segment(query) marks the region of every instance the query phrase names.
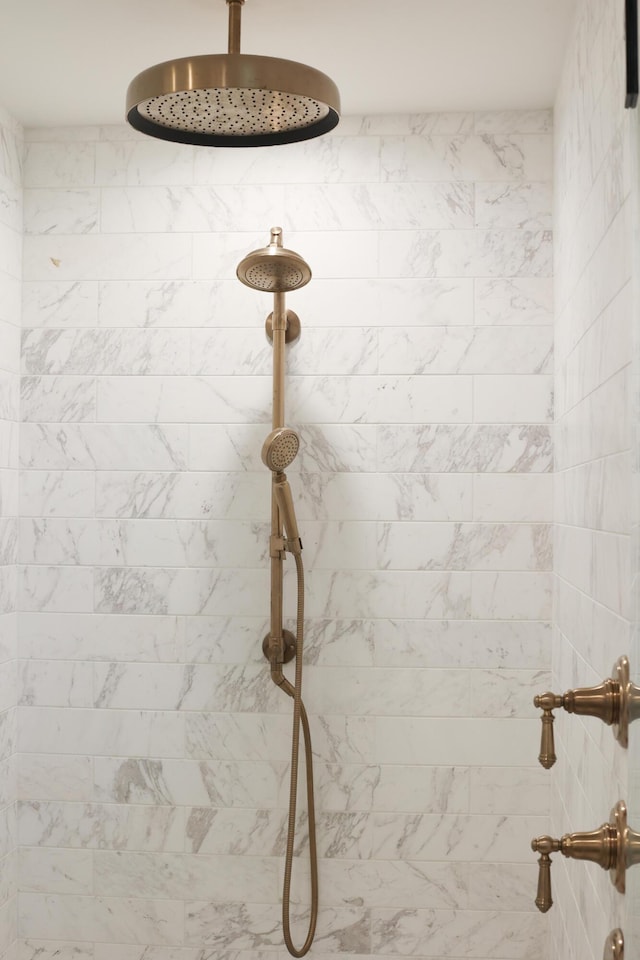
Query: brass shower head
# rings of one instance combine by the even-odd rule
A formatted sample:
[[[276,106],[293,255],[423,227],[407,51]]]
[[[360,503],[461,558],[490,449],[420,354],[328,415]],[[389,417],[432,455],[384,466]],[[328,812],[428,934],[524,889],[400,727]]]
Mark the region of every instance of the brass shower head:
[[[271,229],[271,240],[267,247],[251,252],[238,265],[236,273],[239,280],[253,289],[274,293],[286,293],[306,285],[311,279],[311,269],[300,255],[282,247],[282,230],[279,226]]]
[[[287,469],[296,457],[299,449],[300,443],[298,435],[290,428],[279,428],[270,433],[263,444],[261,455],[264,464],[272,471],[278,473]]]
[[[202,55],[164,62],[144,70],[133,79],[127,91],[126,114],[128,122],[142,133],[164,140],[206,146],[259,146],[280,144],[314,138],[331,130],[339,122],[340,102],[338,89],[329,77],[314,68],[290,60],[240,54],[240,22],[243,0],[226,0],[229,7],[228,54]]]

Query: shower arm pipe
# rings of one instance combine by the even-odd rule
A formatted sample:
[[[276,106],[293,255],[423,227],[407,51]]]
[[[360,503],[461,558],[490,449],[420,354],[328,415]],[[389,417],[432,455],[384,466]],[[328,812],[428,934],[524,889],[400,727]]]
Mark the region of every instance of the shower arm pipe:
[[[271,599],[270,636],[272,641],[279,649],[273,651],[271,659],[272,678],[277,685],[282,686],[285,682],[281,666],[284,657],[283,604],[283,575],[284,549],[280,545],[283,539],[283,526],[275,492],[276,486],[276,474],[272,472],[271,517]],[[284,379],[286,316],[285,297],[284,293],[274,292],[272,324],[273,370],[272,426],[274,430],[284,427]],[[277,239],[282,243],[281,234]]]
[[[226,0],[229,8],[228,45],[228,54],[240,54],[241,23],[241,8],[246,0]]]

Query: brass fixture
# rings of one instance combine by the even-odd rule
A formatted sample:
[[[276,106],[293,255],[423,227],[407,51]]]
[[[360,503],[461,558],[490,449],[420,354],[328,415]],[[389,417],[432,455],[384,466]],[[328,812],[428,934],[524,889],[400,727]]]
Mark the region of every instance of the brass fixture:
[[[291,60],[240,53],[241,11],[244,0],[226,0],[229,8],[228,54],[194,56],[160,63],[141,72],[130,82],[126,98],[127,121],[140,132],[160,139],[204,146],[264,146],[310,139],[327,133],[339,123],[340,101],[338,89],[331,79],[319,70]]]
[[[549,769],[556,763],[553,727],[554,719],[552,710],[562,708],[568,712],[579,715],[596,717],[612,727],[615,739],[624,747],[628,747],[628,732],[629,724],[640,715],[640,688],[630,682],[630,672],[629,661],[626,656],[621,656],[612,670],[613,676],[604,680],[601,684],[592,687],[569,690],[562,695],[557,695],[550,692],[534,697],[533,704],[542,710],[542,731],[539,761],[544,768]]]
[[[299,318],[285,308],[284,293],[308,283],[312,272],[300,256],[283,248],[281,227],[271,229],[271,240],[268,248],[250,253],[237,267],[237,277],[251,288],[274,293],[274,310],[266,322],[273,346],[273,389],[272,430],[262,446],[262,460],[272,473],[270,556],[271,587],[270,630],[262,643],[263,652],[270,664],[271,680],[294,700],[289,805],[283,891],[282,921],[285,944],[291,956],[302,957],[307,953],[314,939],[318,913],[318,873],[311,737],[307,714],[302,698],[302,682],[304,623],[304,573],[301,554],[302,548],[291,490],[284,472],[296,458],[300,445],[298,434],[284,425],[284,395],[285,341],[298,338],[300,327]],[[304,738],[311,884],[311,911],[307,936],[302,947],[296,948],[292,940],[290,925],[290,899],[295,835],[300,736],[300,727]],[[283,565],[287,552],[292,555],[296,564],[297,586],[296,634],[283,629]],[[283,664],[295,658],[295,679],[293,685],[284,677]],[[288,330],[295,332],[295,336],[287,337]]]
[[[603,956],[603,960],[624,960],[624,937],[621,929],[617,928],[611,932],[606,941]]]
[[[553,904],[550,871],[551,865],[550,854],[560,852],[567,858],[590,861],[609,871],[611,881],[620,893],[625,893],[625,876],[627,868],[640,862],[640,834],[632,831],[627,822],[627,809],[624,801],[619,801],[611,812],[610,822],[604,824],[596,830],[566,834],[559,839],[544,835],[532,840],[531,845],[533,851],[540,853],[537,893],[535,900],[536,905],[541,912],[547,912]]]

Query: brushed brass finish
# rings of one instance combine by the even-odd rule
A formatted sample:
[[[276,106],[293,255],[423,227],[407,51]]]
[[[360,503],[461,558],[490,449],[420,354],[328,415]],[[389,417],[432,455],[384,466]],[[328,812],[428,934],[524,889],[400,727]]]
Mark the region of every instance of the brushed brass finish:
[[[312,276],[311,269],[301,256],[293,251],[284,248],[282,244],[282,230],[279,226],[271,229],[271,239],[268,246],[251,252],[238,265],[236,275],[241,282],[253,289],[280,294],[290,292],[307,284]],[[280,323],[287,324],[287,313],[284,307],[284,299],[274,304],[274,313],[270,315],[271,330]]]
[[[290,630],[282,630],[282,638],[278,638],[274,641],[270,632],[263,639],[262,647],[265,658],[272,664],[278,664],[287,663],[294,659],[296,655],[296,637]]]
[[[301,330],[300,318],[291,310],[287,308],[286,318],[285,343],[290,343],[296,340],[300,336]],[[266,319],[265,324],[265,330],[268,340],[272,342],[273,338],[273,315],[271,312]]]
[[[624,960],[624,937],[621,928],[616,928],[609,935],[605,943],[603,956],[603,960]]]
[[[229,7],[228,36],[228,54],[240,54],[241,25],[241,8],[246,0],[226,0]]]
[[[531,843],[532,850],[540,853],[538,884],[535,904],[542,913],[548,911],[553,903],[552,899],[550,869],[551,865],[550,854],[557,852],[570,859],[589,861],[608,871],[612,883],[618,892],[625,893],[625,877],[627,868],[640,862],[640,835],[628,827],[626,804],[620,800],[611,811],[609,822],[603,824],[595,830],[565,834],[559,840],[546,835],[533,839]]]
[[[547,769],[551,768],[556,761],[553,727],[554,718],[551,710],[563,708],[566,712],[584,716],[593,716],[612,727],[615,739],[624,747],[628,746],[628,724],[640,714],[640,689],[629,681],[629,662],[627,656],[622,656],[615,664],[612,672],[613,676],[604,680],[601,684],[591,687],[568,690],[562,696],[549,692],[534,697],[533,704],[542,710],[542,730],[540,754],[538,758],[541,765]]]
[[[318,877],[312,747],[308,718],[302,699],[302,683],[304,620],[304,572],[301,554],[302,549],[291,491],[284,471],[296,456],[299,448],[299,436],[285,425],[285,406],[284,387],[286,334],[291,312],[286,310],[285,300],[286,282],[281,282],[286,271],[273,270],[272,265],[294,257],[296,270],[303,263],[310,279],[311,272],[302,259],[283,248],[281,227],[271,229],[271,241],[267,251],[257,251],[243,260],[237,271],[240,280],[250,286],[273,292],[273,311],[271,315],[271,330],[273,350],[272,429],[262,448],[262,460],[271,471],[271,529],[269,545],[271,576],[270,631],[261,643],[264,655],[270,661],[271,680],[293,699],[293,722],[291,752],[289,806],[282,903],[282,922],[285,945],[292,956],[301,958],[308,952],[314,940],[318,914]],[[295,839],[300,737],[301,728],[304,741],[310,865],[311,908],[307,935],[300,949],[293,944],[290,920],[291,888]],[[287,553],[293,555],[296,567],[297,592],[296,635],[283,629],[283,564]],[[292,685],[283,674],[282,665],[295,657],[295,681]],[[270,278],[275,278],[274,284],[269,283]]]
[[[148,135],[167,140],[206,146],[257,146],[300,141],[320,136],[338,125],[340,114],[340,99],[338,89],[331,79],[320,71],[295,61],[240,53],[241,13],[244,0],[227,0],[229,12],[228,52],[224,54],[201,55],[176,59],[155,65],[139,73],[129,85],[126,97],[126,118],[134,128]]]

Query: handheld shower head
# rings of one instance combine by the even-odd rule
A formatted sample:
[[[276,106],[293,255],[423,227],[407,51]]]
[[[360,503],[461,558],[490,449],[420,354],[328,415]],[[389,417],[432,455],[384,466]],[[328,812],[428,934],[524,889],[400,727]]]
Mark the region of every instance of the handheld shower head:
[[[272,472],[279,473],[288,468],[295,458],[298,452],[300,444],[299,437],[291,428],[280,428],[271,432],[267,437],[263,445],[261,454],[263,462]]]
[[[278,226],[271,229],[271,240],[268,247],[251,252],[238,265],[236,273],[239,280],[253,289],[276,293],[286,293],[306,285],[311,278],[311,269],[299,254],[282,247],[282,230]]]

